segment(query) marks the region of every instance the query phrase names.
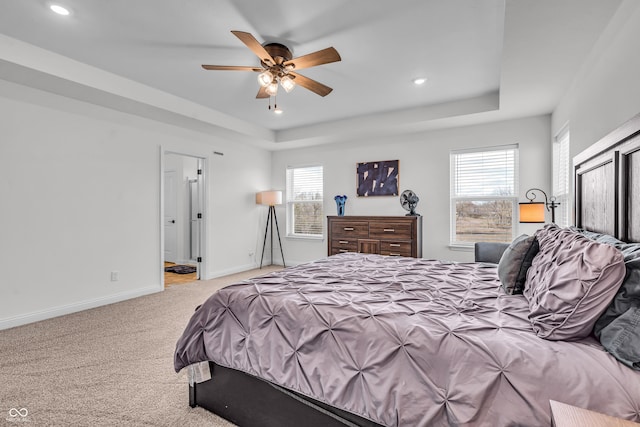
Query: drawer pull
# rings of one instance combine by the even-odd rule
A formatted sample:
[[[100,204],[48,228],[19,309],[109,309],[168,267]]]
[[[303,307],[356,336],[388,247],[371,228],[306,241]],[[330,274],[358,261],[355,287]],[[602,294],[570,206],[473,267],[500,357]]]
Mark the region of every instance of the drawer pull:
[[[339,252],[343,253],[348,252],[350,252],[348,250],[344,249],[339,249]]]
[[[393,256],[401,256],[401,254],[399,253],[391,253],[388,255]]]
[[[399,247],[402,245],[394,243],[390,243],[389,246],[392,247]]]
[[[344,227],[344,231],[354,231],[354,228],[352,227]]]
[[[349,244],[349,241],[339,241],[339,244]]]
[[[391,228],[386,228],[382,230],[385,232],[395,232],[395,229]]]

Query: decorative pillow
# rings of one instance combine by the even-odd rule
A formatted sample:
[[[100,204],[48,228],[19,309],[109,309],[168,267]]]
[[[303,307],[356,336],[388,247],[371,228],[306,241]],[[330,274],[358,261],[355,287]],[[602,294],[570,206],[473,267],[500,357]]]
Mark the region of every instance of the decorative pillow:
[[[630,367],[636,370],[640,370],[640,305],[637,298],[634,300],[626,291],[624,295],[617,296],[615,300],[617,309],[621,314],[615,317],[611,322],[601,329],[595,327],[596,335],[605,349],[621,362]],[[636,287],[636,298],[638,295],[638,290]]]
[[[619,249],[618,245],[624,245],[625,243],[614,237],[610,235],[596,232],[590,231],[573,226],[570,226],[569,229],[582,235],[590,239],[599,243],[606,243],[611,245]]]
[[[625,243],[609,235],[584,230],[574,227],[570,228],[597,242],[610,244],[620,250],[624,258],[626,270],[626,275],[620,288],[613,300],[606,310],[598,319],[594,327],[594,333],[605,349],[622,363],[636,370],[640,370],[640,243]]]
[[[523,292],[527,271],[531,265],[533,259],[538,252],[539,246],[536,237],[524,234],[513,240],[513,241],[504,252],[498,264],[498,275],[502,285],[503,290],[508,294],[522,294]]]
[[[585,337],[591,333],[598,318],[604,312],[618,290],[625,274],[624,260],[620,251],[610,245],[598,243],[568,229],[559,228],[554,224],[549,224],[535,234],[540,246],[540,250],[527,274],[524,296],[528,300],[530,312],[529,318],[537,335],[548,340],[573,340]]]

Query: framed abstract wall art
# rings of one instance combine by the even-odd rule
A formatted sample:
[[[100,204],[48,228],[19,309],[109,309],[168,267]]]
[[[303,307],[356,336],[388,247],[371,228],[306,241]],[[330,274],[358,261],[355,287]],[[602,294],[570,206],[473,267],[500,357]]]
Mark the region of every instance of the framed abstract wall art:
[[[379,196],[398,196],[399,180],[399,160],[392,160],[388,161],[382,161],[359,163],[357,165],[357,195],[362,197]]]

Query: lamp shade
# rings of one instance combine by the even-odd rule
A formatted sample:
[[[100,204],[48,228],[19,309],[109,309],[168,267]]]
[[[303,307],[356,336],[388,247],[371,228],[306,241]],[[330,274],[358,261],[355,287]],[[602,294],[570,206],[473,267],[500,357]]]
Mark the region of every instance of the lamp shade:
[[[294,88],[296,84],[295,83],[293,79],[289,76],[285,76],[281,78],[280,83],[287,93],[291,92]]]
[[[276,96],[277,94],[278,89],[278,85],[277,81],[274,80],[274,81],[265,87],[265,91],[268,95],[272,96]]]
[[[519,205],[520,223],[545,223],[545,203],[541,202],[528,202],[526,203],[520,203]]]
[[[273,206],[282,204],[282,191],[276,191],[272,190],[270,191],[265,191],[256,193],[256,203],[264,205]]]
[[[258,76],[258,80],[259,84],[263,87],[267,87],[272,82],[274,77],[272,73],[270,71],[266,70],[265,71],[259,74]]]

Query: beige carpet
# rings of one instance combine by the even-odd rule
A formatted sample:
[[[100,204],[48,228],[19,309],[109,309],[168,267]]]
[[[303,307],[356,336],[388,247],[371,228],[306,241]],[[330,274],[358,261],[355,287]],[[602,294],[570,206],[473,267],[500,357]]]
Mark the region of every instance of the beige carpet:
[[[176,343],[194,309],[216,290],[230,283],[282,268],[273,266],[212,280],[170,287],[163,292],[7,330],[0,331],[0,424],[14,425],[99,426],[232,426],[232,424],[201,408],[189,408],[188,403],[188,387],[185,369],[177,375],[173,368],[173,354]],[[18,420],[29,423],[10,422]]]

